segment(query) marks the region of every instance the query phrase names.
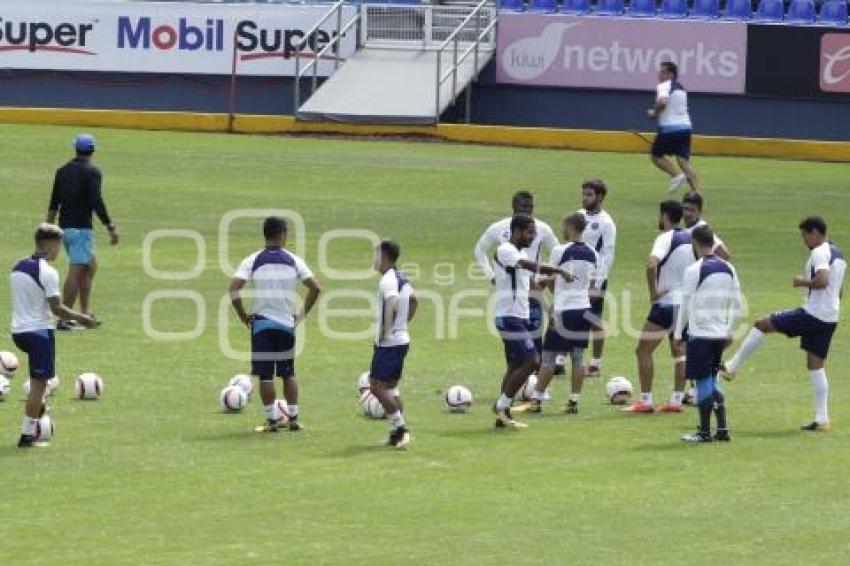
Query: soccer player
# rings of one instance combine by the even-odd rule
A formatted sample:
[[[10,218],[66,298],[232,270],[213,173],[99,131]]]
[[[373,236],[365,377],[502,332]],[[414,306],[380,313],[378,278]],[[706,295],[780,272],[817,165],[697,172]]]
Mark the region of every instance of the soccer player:
[[[376,322],[377,332],[369,375],[371,392],[382,405],[392,426],[387,445],[401,450],[410,444],[411,438],[403,413],[403,404],[398,385],[403,373],[404,360],[409,350],[410,338],[407,325],[413,318],[417,309],[418,301],[410,282],[401,271],[397,269],[396,264],[401,252],[399,244],[391,240],[383,240],[376,248],[372,267],[382,275],[378,287],[378,309],[376,313]]]
[[[493,284],[495,284],[494,269],[490,262],[490,254],[493,248],[511,239],[511,225],[512,217],[510,216],[490,225],[480,237],[475,247],[474,252],[476,259],[482,270]],[[527,248],[527,257],[535,262],[539,259],[542,248],[550,252],[558,243],[557,239],[549,224],[535,218],[536,236]],[[540,289],[535,280],[532,279],[531,286],[532,295],[529,299],[530,308],[529,325],[538,354],[542,351],[543,310],[540,301],[533,295],[539,295]],[[513,195],[512,200],[513,215],[522,214],[533,215],[534,201],[532,193],[525,191],[519,191]]]
[[[707,225],[706,221],[702,218],[702,214],[704,205],[704,200],[701,194],[696,192],[691,191],[684,196],[682,200],[683,214],[683,222],[686,230],[691,233],[697,228],[701,226]],[[715,232],[713,254],[728,262],[731,254],[725,244]]]
[[[265,219],[263,229],[266,244],[263,249],[245,258],[232,278],[229,288],[232,305],[240,320],[251,331],[252,373],[260,380],[260,394],[266,417],[266,423],[255,428],[256,432],[276,432],[281,425],[286,425],[289,431],[300,431],[303,427],[299,420],[298,384],[295,372],[296,326],[305,320],[313,307],[321,290],[320,285],[307,265],[302,259],[284,248],[287,235],[287,224],[282,218],[272,216]],[[274,376],[283,378],[283,396],[287,402],[286,410],[281,415],[277,409]],[[248,281],[253,283],[253,306],[251,315],[246,311],[242,298],[242,290]],[[296,304],[297,299],[296,284],[300,281],[307,290],[302,308],[298,310]]]
[[[74,140],[75,158],[56,171],[46,222],[54,223],[58,213],[59,225],[63,230],[64,245],[69,258],[69,269],[63,292],[63,304],[70,309],[74,307],[79,295],[80,311],[85,314],[90,314],[90,300],[93,282],[98,266],[94,248],[94,235],[91,215],[96,214],[108,231],[110,244],[117,245],[119,241],[117,229],[111,220],[101,194],[102,172],[91,162],[95,149],[95,139],[87,134],[79,134]],[[60,320],[56,330],[70,330],[81,329],[72,320]]]
[[[710,423],[712,410],[716,416],[717,428],[714,440],[730,441],[726,418],[725,398],[717,383],[717,379],[723,351],[732,342],[732,334],[741,306],[740,284],[733,266],[715,255],[716,239],[711,227],[705,224],[694,229],[692,235],[694,251],[700,259],[685,270],[681,304],[673,337],[679,342],[686,340],[687,363],[686,376],[697,383],[697,404],[699,412],[699,425],[696,433],[682,437],[683,441],[691,443],[711,442]]]
[[[651,160],[659,169],[668,174],[671,178],[668,188],[669,193],[678,190],[686,180],[693,191],[699,192],[700,188],[696,172],[690,163],[692,123],[688,111],[688,95],[678,78],[678,66],[671,62],[662,62],[659,69],[655,106],[646,111],[649,117],[657,120],[657,133],[651,148]],[[679,167],[680,171],[666,158],[673,154]]]
[[[669,200],[660,203],[659,228],[662,232],[657,237],[647,262],[646,275],[652,307],[643,328],[636,352],[641,390],[641,398],[627,408],[626,412],[651,413],[655,411],[652,398],[652,386],[654,374],[653,354],[665,336],[669,337],[674,364],[674,389],[669,402],[659,408],[662,412],[677,413],[682,412],[685,382],[685,359],[684,348],[673,340],[673,333],[682,291],[684,272],[695,260],[690,234],[679,227],[682,216],[682,205],[676,201]]]
[[[591,282],[590,293],[591,314],[593,315],[592,326],[592,356],[586,371],[586,377],[596,377],[600,375],[605,338],[602,317],[609,276],[614,262],[617,230],[613,219],[602,207],[607,194],[607,187],[601,179],[591,179],[582,184],[582,208],[579,212],[584,214],[587,226],[583,234],[583,241],[596,251],[600,257],[595,276]]]
[[[584,377],[583,354],[587,347],[591,327],[592,311],[590,292],[600,261],[600,255],[582,240],[587,228],[586,217],[581,211],[565,216],[563,223],[563,233],[566,244],[553,248],[549,264],[566,270],[572,277],[571,282],[561,277],[549,279],[546,284],[553,287],[554,299],[553,314],[550,318],[549,326],[545,335],[541,365],[532,399],[525,411],[535,413],[540,413],[545,393],[558,366],[562,365],[568,354],[571,360],[571,391],[565,409],[566,414],[577,414]]]
[[[37,441],[37,422],[46,409],[43,402],[47,381],[55,376],[55,344],[52,314],[64,320],[73,320],[85,327],[94,326],[94,320],[90,315],[77,313],[60,302],[59,279],[58,272],[48,263],[54,261],[59,254],[63,233],[58,226],[46,223],[39,226],[35,233],[35,250],[33,254],[16,262],[11,273],[10,280],[13,308],[11,324],[12,338],[17,347],[28,355],[30,382],[30,392],[26,403],[21,435],[18,444],[19,449],[46,445]]]
[[[573,278],[565,267],[554,267],[529,259],[526,251],[536,238],[536,223],[533,217],[527,214],[517,214],[510,221],[510,239],[497,247],[494,259],[495,268],[494,277],[496,290],[495,305],[495,325],[503,341],[507,367],[501,386],[501,394],[492,409],[497,416],[496,428],[526,429],[526,424],[514,421],[510,409],[513,397],[540,363],[540,358],[533,339],[528,320],[530,311],[529,296],[531,274],[558,275],[571,282]]]
[[[815,413],[813,423],[802,426],[802,430],[816,432],[829,430],[828,399],[828,382],[824,367],[831,341],[839,319],[841,291],[847,264],[842,251],[827,239],[827,225],[821,217],[811,216],[802,220],[798,226],[804,243],[811,251],[802,276],[794,276],[792,283],[793,287],[806,289],[802,308],[776,312],[757,321],[734,356],[721,367],[721,376],[728,380],[734,379],[736,371],[759,347],[768,333],[779,332],[789,337],[800,337],[800,348],[807,352],[807,367],[813,390]]]

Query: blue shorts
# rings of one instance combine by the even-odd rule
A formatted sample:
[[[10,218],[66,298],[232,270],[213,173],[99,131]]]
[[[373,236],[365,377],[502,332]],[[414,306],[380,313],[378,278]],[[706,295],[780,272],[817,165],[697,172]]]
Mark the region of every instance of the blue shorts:
[[[662,157],[668,155],[674,155],[685,159],[689,159],[691,154],[691,130],[683,130],[672,132],[658,132],[653,142],[651,150],[651,154],[656,157]]]
[[[590,309],[577,309],[557,312],[551,321],[545,337],[543,347],[544,351],[560,354],[578,349],[586,349],[588,345],[589,332],[591,327],[590,318]]]
[[[590,311],[596,318],[601,319],[604,307],[605,297],[606,292],[608,284],[607,280],[605,280],[599,290],[600,295],[595,297],[593,296],[590,297],[590,302],[591,306]]]
[[[404,362],[406,356],[409,350],[409,344],[394,346],[375,346],[370,369],[370,379],[386,382],[396,382],[402,377]]]
[[[669,333],[673,333],[678,313],[678,307],[674,305],[670,305],[655,303],[654,302],[647,317],[647,321],[656,325],[664,329]]]
[[[825,322],[808,313],[802,308],[790,310],[780,311],[770,315],[771,324],[775,329],[789,337],[800,337],[800,348],[814,355],[823,360],[827,358],[832,337],[838,324]]]
[[[538,354],[534,339],[527,320],[516,317],[497,317],[495,320],[495,325],[504,344],[504,351],[506,360],[509,365],[518,365]]]
[[[251,341],[252,353],[252,374],[257,376],[261,381],[270,381],[276,376],[286,379],[295,376],[295,347],[296,343],[294,330],[278,323],[259,316],[252,322],[252,337]]]
[[[75,265],[90,265],[94,252],[94,233],[92,229],[85,229],[67,228],[63,230],[63,240],[66,251],[68,255],[70,264]]]
[[[13,340],[16,346],[28,355],[30,378],[48,380],[55,376],[55,343],[54,330],[43,330],[13,334]]]
[[[699,338],[688,338],[686,353],[687,357],[686,366],[686,379],[697,380],[709,377],[716,376],[722,362],[722,356],[727,339]]]
[[[536,351],[540,354],[543,349],[543,310],[539,301],[529,297],[529,313],[528,328],[532,335]]]

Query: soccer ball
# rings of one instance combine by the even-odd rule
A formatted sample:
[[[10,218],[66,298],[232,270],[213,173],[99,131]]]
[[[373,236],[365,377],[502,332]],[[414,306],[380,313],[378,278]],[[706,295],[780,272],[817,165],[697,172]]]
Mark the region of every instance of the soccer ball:
[[[533,399],[533,395],[537,382],[537,374],[531,374],[528,378],[524,385],[518,390],[514,398],[519,401],[530,401]]]
[[[248,399],[243,389],[236,386],[228,386],[221,391],[220,398],[220,405],[225,412],[240,412],[247,404]]]
[[[4,351],[0,351],[0,376],[7,377],[11,377],[15,373],[19,366],[18,358],[12,352]]]
[[[245,394],[249,397],[252,395],[254,388],[253,382],[250,376],[243,374],[236,374],[229,380],[228,386],[233,387],[233,386],[238,387],[243,390]]]
[[[366,371],[359,376],[358,381],[358,389],[361,394],[366,391],[370,390],[370,372]]]
[[[283,417],[288,417],[287,410],[288,403],[286,399],[276,399],[275,402],[276,411],[278,418]]]
[[[627,403],[633,391],[633,387],[630,381],[624,377],[620,376],[614,376],[606,383],[606,394],[612,405],[623,405]]]
[[[36,439],[39,441],[49,441],[53,437],[55,430],[54,424],[49,414],[43,414],[38,421],[36,427]]]
[[[11,390],[11,386],[8,378],[4,376],[0,376],[0,401],[5,401],[9,394]]]
[[[360,405],[365,416],[374,419],[384,419],[386,415],[385,411],[379,400],[369,391],[365,391],[361,396],[360,401]]]
[[[75,385],[75,395],[80,399],[98,399],[101,395],[103,391],[103,381],[96,373],[84,373],[76,378]]]
[[[445,394],[444,399],[446,405],[449,411],[455,413],[464,413],[471,407],[473,400],[473,394],[469,389],[461,385],[455,385],[448,389]]]

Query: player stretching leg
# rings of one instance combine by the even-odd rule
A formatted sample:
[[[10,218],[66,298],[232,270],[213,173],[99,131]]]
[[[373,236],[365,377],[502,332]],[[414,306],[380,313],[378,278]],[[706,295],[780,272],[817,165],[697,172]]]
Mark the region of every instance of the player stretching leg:
[[[404,274],[397,269],[396,264],[401,252],[399,245],[391,240],[384,240],[376,247],[373,262],[374,269],[382,275],[378,287],[378,310],[376,314],[377,333],[370,371],[370,387],[372,393],[382,405],[392,426],[387,445],[401,449],[406,447],[412,440],[403,414],[403,404],[398,384],[402,376],[404,361],[409,349],[410,339],[407,325],[414,317],[418,304],[413,288]]]
[[[720,441],[730,441],[726,417],[725,398],[717,384],[717,379],[723,351],[731,342],[732,333],[741,307],[740,285],[733,266],[714,255],[715,237],[712,229],[707,224],[696,228],[692,233],[694,250],[699,260],[685,270],[681,307],[678,314],[674,336],[677,341],[687,340],[687,377],[696,381],[699,416],[699,425],[696,433],[684,436],[681,440],[691,443],[711,442],[710,421],[713,410],[717,423],[717,431],[714,439]]]
[[[525,410],[535,413],[540,413],[545,392],[557,368],[568,352],[571,359],[571,392],[565,407],[566,414],[577,414],[584,378],[583,355],[587,347],[591,323],[591,301],[589,290],[601,262],[598,253],[581,240],[586,230],[585,214],[579,212],[568,215],[563,222],[564,239],[569,243],[552,249],[550,264],[566,270],[574,279],[569,281],[559,277],[547,283],[553,287],[554,297],[553,313],[544,341],[541,367],[532,400]]]
[[[276,432],[281,424],[288,423],[289,431],[297,431],[303,428],[299,420],[298,387],[295,371],[295,327],[305,319],[313,307],[320,292],[320,286],[304,261],[284,248],[288,228],[282,218],[268,216],[263,225],[266,247],[243,260],[233,277],[229,289],[232,305],[240,320],[251,331],[252,373],[260,380],[260,394],[266,417],[266,423],[255,428],[256,432]],[[287,402],[285,414],[278,414],[274,381],[275,374],[283,379],[283,395]],[[247,281],[253,284],[253,313],[248,315],[242,300],[241,292]],[[302,310],[296,310],[297,295],[294,288],[299,280],[307,289]]]
[[[662,412],[677,413],[682,411],[685,383],[685,355],[683,347],[674,341],[672,335],[680,302],[684,271],[695,261],[690,234],[678,227],[682,216],[682,205],[673,200],[660,203],[659,228],[662,232],[656,239],[647,263],[646,275],[652,307],[643,328],[636,352],[641,391],[641,398],[624,411],[638,413],[651,413],[655,411],[652,401],[652,386],[654,375],[653,353],[665,336],[669,336],[674,365],[674,390],[669,402],[659,408]]]
[[[687,92],[678,80],[678,66],[671,62],[662,62],[659,71],[655,106],[647,111],[648,116],[657,120],[657,133],[651,148],[651,159],[654,165],[672,177],[667,191],[674,192],[687,180],[692,190],[699,193],[700,189],[697,174],[690,162],[692,124],[688,111],[688,101]],[[666,155],[674,155],[681,172],[667,159]]]
[[[807,367],[813,390],[815,413],[813,422],[800,428],[807,431],[829,431],[828,398],[828,383],[824,365],[839,318],[841,292],[847,265],[841,250],[827,239],[827,225],[821,217],[811,216],[801,221],[798,227],[804,243],[812,252],[805,266],[804,275],[793,277],[793,287],[807,289],[802,308],[776,312],[757,321],[732,359],[722,365],[721,374],[727,380],[734,379],[736,370],[759,348],[767,333],[779,332],[789,337],[800,337],[800,348],[807,352]]]
[[[585,216],[587,225],[582,236],[583,241],[600,255],[600,259],[595,278],[591,281],[590,296],[592,318],[592,357],[586,371],[586,377],[596,377],[600,375],[605,338],[602,317],[609,276],[614,260],[617,230],[613,220],[607,211],[603,210],[602,205],[607,195],[607,187],[601,179],[586,180],[582,185],[582,208],[579,212]]]
[[[63,320],[73,320],[88,328],[93,327],[95,323],[91,316],[75,312],[61,303],[58,272],[48,263],[55,260],[60,250],[63,233],[59,227],[46,223],[39,226],[35,234],[35,251],[31,256],[20,260],[14,265],[10,278],[13,307],[11,326],[12,338],[17,347],[28,355],[30,382],[30,392],[26,403],[21,435],[18,444],[19,449],[47,445],[37,442],[37,422],[46,409],[43,402],[47,381],[55,375],[55,347],[53,315]]]
[[[558,275],[571,282],[573,277],[563,268],[548,266],[529,259],[525,251],[536,239],[535,219],[527,214],[517,214],[510,221],[510,239],[498,247],[494,259],[494,280],[496,288],[495,307],[495,325],[503,341],[507,367],[501,386],[501,394],[492,409],[497,416],[496,427],[519,429],[527,426],[513,419],[510,408],[513,397],[541,362],[528,324],[529,312],[529,295],[531,272],[546,275]]]

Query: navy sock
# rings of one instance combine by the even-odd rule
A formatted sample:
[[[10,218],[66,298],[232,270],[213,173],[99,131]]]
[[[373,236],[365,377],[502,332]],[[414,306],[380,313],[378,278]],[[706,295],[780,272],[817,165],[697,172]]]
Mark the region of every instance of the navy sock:
[[[714,410],[717,423],[717,428],[720,430],[726,430],[727,426],[725,402],[725,397],[719,390],[715,390],[714,395]]]
[[[707,399],[705,400],[701,400],[698,405],[700,421],[699,427],[700,431],[706,434],[710,434],[710,426],[711,414],[714,403],[714,399]]]

